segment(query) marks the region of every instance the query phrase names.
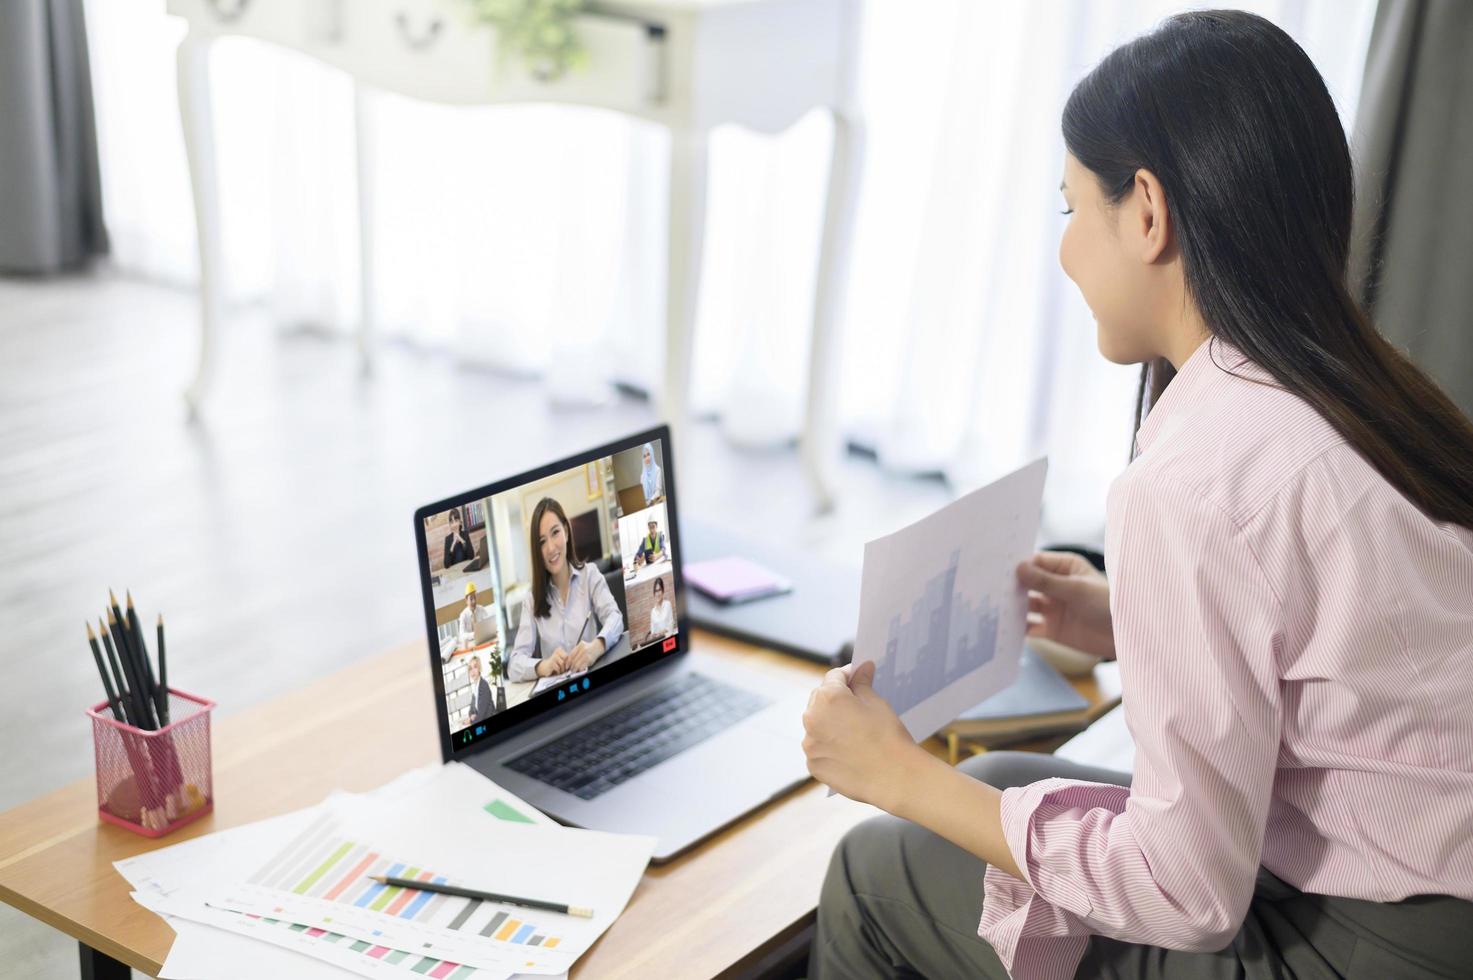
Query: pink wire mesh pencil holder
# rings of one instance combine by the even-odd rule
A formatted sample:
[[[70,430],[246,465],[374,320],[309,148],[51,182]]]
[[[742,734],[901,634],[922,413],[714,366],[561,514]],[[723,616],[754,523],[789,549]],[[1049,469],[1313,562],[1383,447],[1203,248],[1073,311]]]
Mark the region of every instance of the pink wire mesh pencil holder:
[[[149,837],[161,837],[211,812],[213,805],[210,716],[216,702],[169,688],[169,715],[174,721],[156,731],[143,730],[114,719],[105,700],[87,710],[93,727],[99,815],[101,819]]]

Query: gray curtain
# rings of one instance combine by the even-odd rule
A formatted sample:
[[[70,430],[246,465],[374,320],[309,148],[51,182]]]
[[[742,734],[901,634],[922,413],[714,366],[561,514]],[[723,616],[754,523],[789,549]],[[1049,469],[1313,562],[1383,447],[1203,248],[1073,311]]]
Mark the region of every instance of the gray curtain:
[[[1436,379],[1465,412],[1473,416],[1473,3],[1468,0],[1379,0],[1352,142],[1357,169],[1356,208],[1349,280],[1383,333]]]
[[[0,0],[0,271],[38,273],[73,265],[108,249],[102,214],[91,84],[81,0]]]

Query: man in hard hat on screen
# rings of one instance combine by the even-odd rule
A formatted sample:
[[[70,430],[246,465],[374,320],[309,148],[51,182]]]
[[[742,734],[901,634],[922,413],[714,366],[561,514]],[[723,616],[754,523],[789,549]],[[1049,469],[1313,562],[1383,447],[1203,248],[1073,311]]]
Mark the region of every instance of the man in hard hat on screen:
[[[463,650],[470,649],[493,638],[495,634],[494,617],[490,609],[479,604],[477,588],[473,582],[468,582],[465,591],[465,607],[459,615],[458,621],[459,633],[459,648]]]

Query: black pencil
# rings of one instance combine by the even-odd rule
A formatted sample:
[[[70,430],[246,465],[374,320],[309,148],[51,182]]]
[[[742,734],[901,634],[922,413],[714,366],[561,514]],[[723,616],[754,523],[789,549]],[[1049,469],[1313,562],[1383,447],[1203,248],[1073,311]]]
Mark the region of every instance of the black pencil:
[[[486,892],[445,884],[439,884],[421,880],[384,876],[367,876],[372,880],[390,887],[397,887],[498,903],[511,904],[591,919],[594,913],[590,908]]]
[[[120,703],[109,674],[109,669],[104,663],[102,654],[96,637],[89,623],[85,623],[90,648],[93,654],[97,669],[102,680],[107,697],[109,709],[115,720],[122,720]]]
[[[120,658],[135,672],[139,672],[139,664],[134,652],[132,640],[128,634],[127,621],[113,591],[109,588],[109,625],[116,621],[117,628],[114,634],[114,641],[117,647]],[[144,688],[143,694],[151,699],[151,693]]]
[[[122,669],[108,630],[103,620],[99,617],[99,629],[102,641],[115,678],[119,700],[124,712],[123,720],[128,724],[134,724],[134,713],[136,709],[128,686],[126,672]]]
[[[162,617],[160,613],[157,626],[159,669],[159,679],[155,687],[156,695],[156,705],[160,731],[169,725],[169,696],[167,686],[167,667],[164,649]],[[183,785],[183,773],[171,735],[161,740],[165,755],[168,791],[171,795],[181,793]],[[141,626],[137,626],[135,618],[135,627],[138,631],[140,648],[147,650],[142,641]],[[130,614],[134,613],[129,595]]]
[[[130,621],[110,590],[109,596],[113,611],[117,618],[123,643],[126,647],[133,664],[134,669],[138,672],[140,680],[145,682],[142,689],[144,695],[149,701],[153,701],[153,693],[144,673],[143,664],[144,659],[140,654],[131,628]]]
[[[128,625],[131,641],[134,645],[135,652],[142,663],[154,711],[162,727],[165,712],[163,702],[164,698],[157,683],[139,621],[130,592],[128,590],[126,597]]]
[[[115,617],[108,609],[106,628],[123,674],[128,700],[129,723],[137,728],[144,729],[148,728],[143,709],[143,702],[134,663],[120,631]]]
[[[162,615],[159,613],[157,625],[157,637],[159,672],[159,686],[161,690],[162,698],[161,704],[162,712],[161,723],[168,725],[169,699],[167,680],[167,663],[166,659],[164,626]]]
[[[108,626],[111,633],[131,689],[134,709],[133,723],[135,727],[148,730],[155,729],[151,712],[148,707],[149,697],[144,684],[139,666],[127,641],[122,624],[109,609]]]

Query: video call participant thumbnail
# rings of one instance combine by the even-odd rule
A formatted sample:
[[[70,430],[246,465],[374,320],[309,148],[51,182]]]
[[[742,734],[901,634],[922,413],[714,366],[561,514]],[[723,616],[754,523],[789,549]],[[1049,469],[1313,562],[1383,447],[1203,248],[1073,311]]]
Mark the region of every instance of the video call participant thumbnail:
[[[647,523],[647,533],[640,538],[635,558],[636,567],[649,564],[669,557],[666,535],[660,531],[658,521],[652,517]]]
[[[450,659],[454,652],[468,650],[478,646],[478,633],[482,641],[487,640],[495,634],[495,617],[489,608],[479,604],[478,591],[474,583],[468,582],[465,589],[465,607],[457,618],[457,637],[454,646],[442,649],[441,658],[442,662]]]
[[[645,443],[642,448],[642,465],[640,479],[646,506],[651,505],[664,498],[663,468],[656,462],[654,443]]]
[[[676,628],[674,609],[668,595],[665,579],[661,577],[652,582],[653,600],[650,612],[649,627],[646,644],[674,633]]]
[[[460,508],[456,507],[448,512],[449,524],[449,532],[444,536],[442,568],[448,569],[455,564],[471,560],[474,556],[474,550],[468,534],[464,532]]]
[[[507,664],[507,676],[510,681],[522,681],[588,669],[621,639],[625,620],[602,574],[577,559],[571,526],[560,503],[546,496],[535,507],[530,525],[532,588],[523,601],[516,635]]]
[[[467,725],[484,721],[493,714],[496,709],[495,699],[489,683],[482,677],[480,659],[478,655],[471,655],[468,659],[468,666],[471,695]]]

